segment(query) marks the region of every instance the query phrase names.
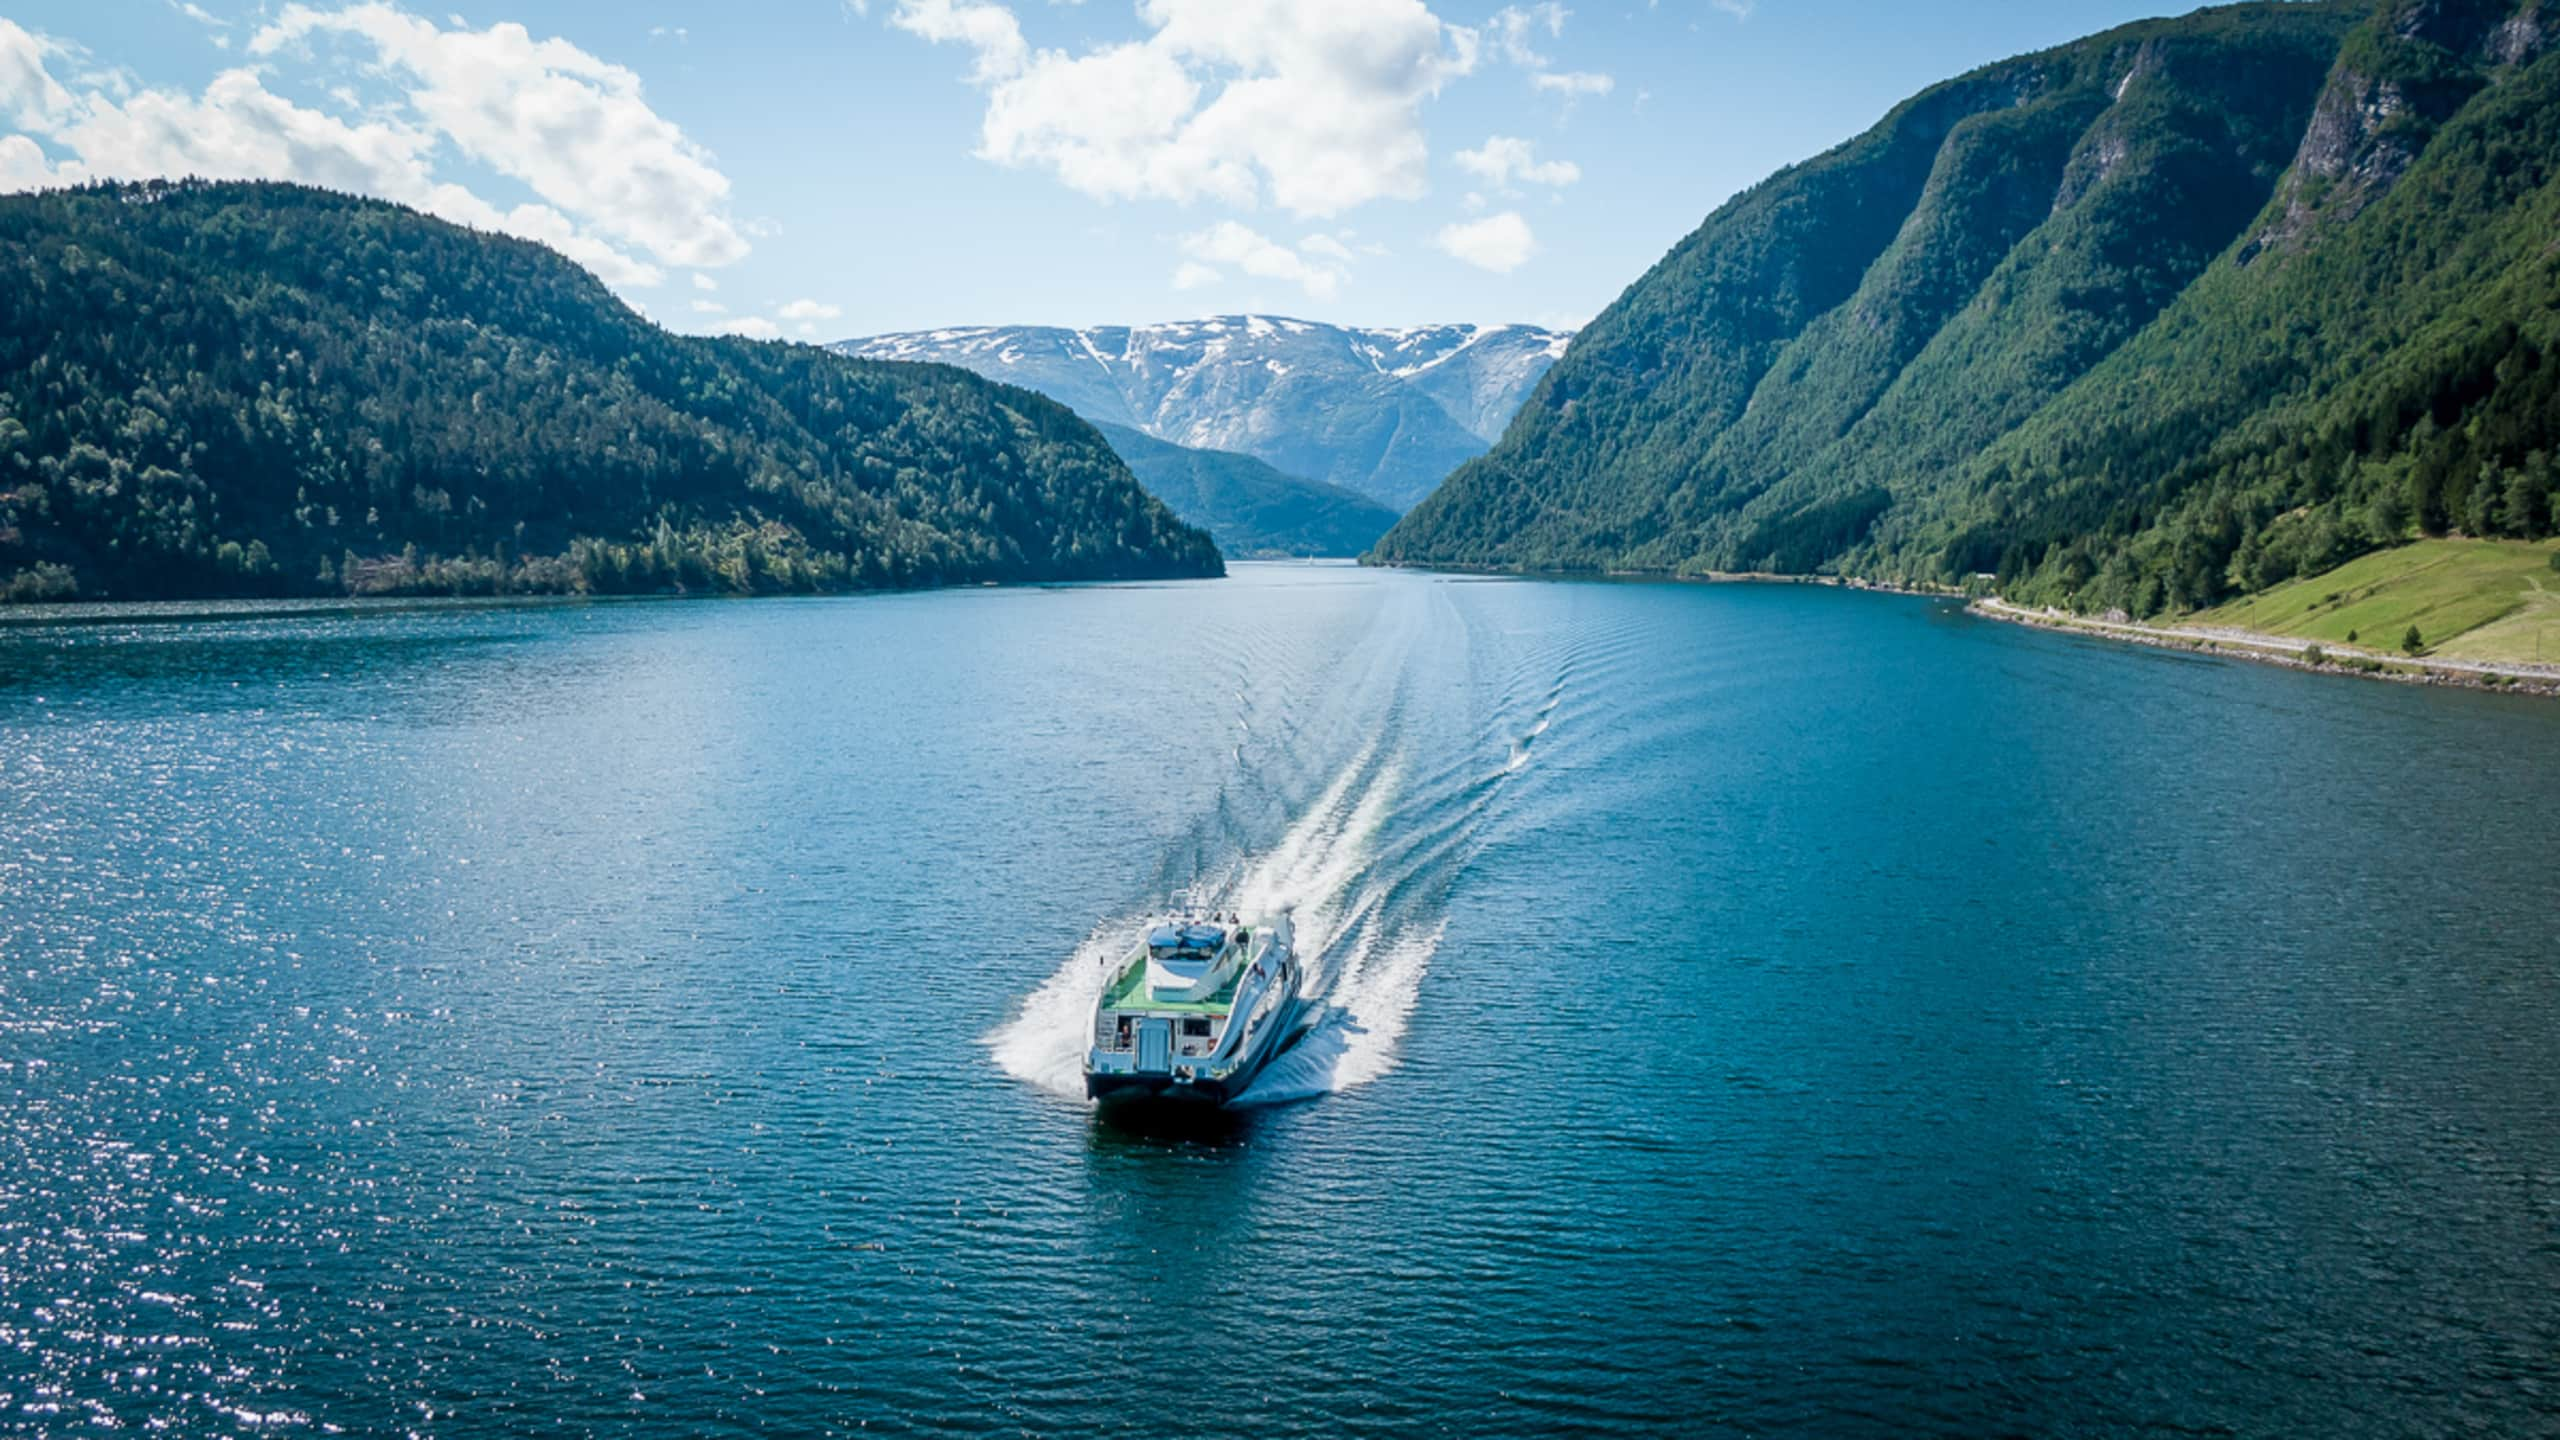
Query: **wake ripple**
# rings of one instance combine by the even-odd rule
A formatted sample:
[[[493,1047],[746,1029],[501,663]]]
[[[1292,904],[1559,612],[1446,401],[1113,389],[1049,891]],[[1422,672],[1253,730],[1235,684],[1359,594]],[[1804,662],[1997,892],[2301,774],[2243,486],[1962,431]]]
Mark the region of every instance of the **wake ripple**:
[[[1238,720],[1243,740],[1277,739],[1281,748],[1260,757],[1296,769],[1301,748],[1322,735],[1368,734],[1268,848],[1253,851],[1235,829],[1273,800],[1262,764],[1239,743],[1237,786],[1179,851],[1203,876],[1195,891],[1216,908],[1294,915],[1309,1004],[1299,1036],[1235,1103],[1242,1108],[1281,1105],[1350,1090],[1389,1074],[1447,927],[1446,896],[1468,859],[1480,850],[1506,796],[1564,715],[1576,646],[1538,657],[1544,676],[1528,696],[1495,698],[1471,723],[1449,713],[1461,689],[1441,667],[1464,664],[1471,627],[1441,599],[1430,614],[1385,615],[1364,642],[1358,664],[1333,667],[1334,686],[1302,689],[1313,708]],[[1091,1010],[1113,965],[1148,912],[1134,910],[1103,921],[985,1042],[1005,1074],[1079,1101]],[[1430,757],[1418,784],[1408,781],[1421,757]]]

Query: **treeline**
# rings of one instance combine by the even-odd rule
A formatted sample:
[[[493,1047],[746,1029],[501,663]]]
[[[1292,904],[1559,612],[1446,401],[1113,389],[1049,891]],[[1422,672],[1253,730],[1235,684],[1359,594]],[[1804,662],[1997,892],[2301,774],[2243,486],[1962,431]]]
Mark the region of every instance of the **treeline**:
[[[184,183],[97,187],[0,199],[0,593],[15,598],[529,591],[824,590],[985,580],[1217,574],[1213,543],[1144,494],[1098,434],[1055,402],[947,368],[857,361],[809,347],[678,336],[657,328],[547,248],[469,231],[396,207],[292,185]]]

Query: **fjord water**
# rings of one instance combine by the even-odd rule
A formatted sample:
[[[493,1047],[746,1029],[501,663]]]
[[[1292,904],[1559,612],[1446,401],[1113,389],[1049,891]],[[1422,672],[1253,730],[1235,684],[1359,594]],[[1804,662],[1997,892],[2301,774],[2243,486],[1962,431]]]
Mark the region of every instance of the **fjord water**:
[[[2549,834],[2560,809],[2560,708],[2524,699],[2357,683],[1998,627],[1936,602],[1804,588],[1523,583],[1304,567],[1243,567],[1227,582],[782,601],[408,609],[0,629],[0,1428],[39,1435],[162,1421],[177,1433],[621,1434],[2384,1433],[2523,1433],[2560,1426],[2560,967]],[[1299,913],[1325,1009],[1231,1128],[1164,1136],[1101,1125],[1068,1092],[1103,935],[1192,882]]]

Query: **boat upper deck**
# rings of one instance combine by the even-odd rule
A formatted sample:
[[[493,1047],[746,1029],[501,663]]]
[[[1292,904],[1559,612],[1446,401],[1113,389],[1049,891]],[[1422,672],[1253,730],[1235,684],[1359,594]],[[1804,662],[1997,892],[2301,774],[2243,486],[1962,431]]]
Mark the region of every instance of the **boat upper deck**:
[[[1180,1016],[1223,1016],[1230,1012],[1243,972],[1241,967],[1212,994],[1201,1000],[1171,1001],[1153,999],[1147,992],[1147,966],[1142,960],[1129,966],[1111,983],[1103,1001],[1103,1008],[1110,1010]]]

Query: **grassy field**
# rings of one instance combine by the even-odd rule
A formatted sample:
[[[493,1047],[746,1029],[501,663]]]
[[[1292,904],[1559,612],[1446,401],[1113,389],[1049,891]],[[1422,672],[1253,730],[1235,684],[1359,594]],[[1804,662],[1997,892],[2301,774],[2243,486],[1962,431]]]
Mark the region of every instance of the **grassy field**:
[[[2418,626],[2428,655],[2467,660],[2560,663],[2560,573],[2551,566],[2560,541],[2427,540],[2362,557],[2339,568],[2189,617],[2190,621],[2396,653],[2409,626]]]

